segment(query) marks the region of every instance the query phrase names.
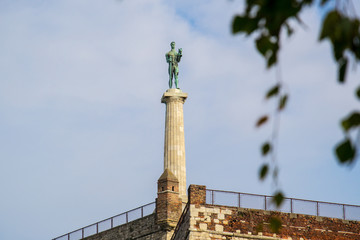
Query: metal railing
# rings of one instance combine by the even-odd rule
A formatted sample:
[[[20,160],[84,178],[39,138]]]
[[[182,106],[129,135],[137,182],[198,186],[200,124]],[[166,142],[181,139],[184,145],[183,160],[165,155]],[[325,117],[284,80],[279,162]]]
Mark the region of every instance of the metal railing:
[[[188,201],[185,206],[176,226],[174,230],[174,234],[173,232],[171,239],[169,240],[174,240],[177,232],[179,231],[180,227],[184,221],[185,217],[188,212],[190,204],[189,201]]]
[[[244,193],[227,191],[207,189],[206,192],[206,204],[219,205],[256,209],[277,211],[291,213],[303,214],[327,217],[344,219],[345,220],[353,220],[360,221],[360,206],[354,205],[335,203],[292,198],[284,198],[282,205],[278,209],[272,200],[273,196]]]
[[[89,236],[111,229],[118,226],[135,220],[149,215],[153,213],[155,209],[155,202],[150,203],[131,210],[114,216],[103,220],[98,222],[76,230],[60,236],[53,239],[54,240],[75,240],[82,239]]]

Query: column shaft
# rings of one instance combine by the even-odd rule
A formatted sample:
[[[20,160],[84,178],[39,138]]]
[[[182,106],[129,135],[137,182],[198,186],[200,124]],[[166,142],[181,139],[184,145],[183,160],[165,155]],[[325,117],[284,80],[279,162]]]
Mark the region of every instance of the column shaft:
[[[184,130],[183,109],[183,105],[187,97],[187,94],[178,89],[168,89],[164,94],[161,101],[166,104],[165,131],[164,154],[164,170],[168,169],[178,178],[179,182],[179,193],[183,201],[187,201],[186,190],[186,176],[185,145]]]

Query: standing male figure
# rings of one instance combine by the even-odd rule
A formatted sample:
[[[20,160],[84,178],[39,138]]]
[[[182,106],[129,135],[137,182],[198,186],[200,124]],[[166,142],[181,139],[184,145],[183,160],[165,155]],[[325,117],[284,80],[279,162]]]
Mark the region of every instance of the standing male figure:
[[[179,89],[178,84],[178,73],[179,75],[178,63],[180,62],[182,55],[182,48],[179,49],[177,53],[175,50],[175,42],[171,42],[170,47],[171,45],[171,52],[170,50],[167,54],[166,52],[166,60],[169,65],[168,71],[169,75],[169,88],[172,88],[173,79],[173,75],[175,79],[175,85],[177,89]]]

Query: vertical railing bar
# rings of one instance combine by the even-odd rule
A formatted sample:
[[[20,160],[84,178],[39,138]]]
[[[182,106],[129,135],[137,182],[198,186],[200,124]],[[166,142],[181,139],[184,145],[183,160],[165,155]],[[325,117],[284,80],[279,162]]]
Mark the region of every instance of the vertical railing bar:
[[[68,234],[68,240],[70,240],[70,234]]]
[[[128,223],[128,212],[126,212],[126,223]]]
[[[141,217],[143,217],[143,207],[141,207]]]
[[[267,210],[267,205],[266,196],[264,196],[264,197],[265,210]]]
[[[96,223],[96,233],[98,233],[98,223]]]
[[[343,203],[343,219],[346,220],[345,209],[345,205]]]
[[[82,228],[82,240],[84,237],[84,228]]]
[[[241,199],[241,195],[242,194],[238,193],[238,205],[239,209],[241,206],[241,202],[240,197]]]
[[[293,213],[293,200],[294,199],[290,198],[290,212]]]
[[[212,190],[212,205],[214,205],[214,190]]]
[[[113,218],[111,218],[111,228],[113,228]]]
[[[317,216],[319,216],[319,203],[320,202],[316,201],[317,211]]]

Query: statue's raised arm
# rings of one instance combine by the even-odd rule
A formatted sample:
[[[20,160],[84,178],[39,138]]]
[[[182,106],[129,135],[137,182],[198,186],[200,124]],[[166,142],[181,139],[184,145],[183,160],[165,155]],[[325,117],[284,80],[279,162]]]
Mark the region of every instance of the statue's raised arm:
[[[182,48],[180,48],[179,50],[178,48],[177,62],[180,62],[181,61],[182,53]]]
[[[171,42],[170,47],[171,45],[171,50],[165,55],[167,63],[169,64],[168,68],[169,78],[169,88],[172,88],[173,80],[173,76],[175,79],[175,86],[178,90],[179,89],[178,84],[178,77],[179,73],[178,64],[180,62],[182,55],[182,48],[178,49],[178,52],[175,51],[175,42]]]

